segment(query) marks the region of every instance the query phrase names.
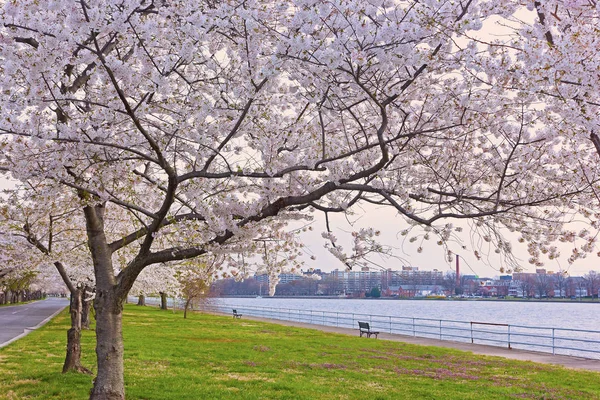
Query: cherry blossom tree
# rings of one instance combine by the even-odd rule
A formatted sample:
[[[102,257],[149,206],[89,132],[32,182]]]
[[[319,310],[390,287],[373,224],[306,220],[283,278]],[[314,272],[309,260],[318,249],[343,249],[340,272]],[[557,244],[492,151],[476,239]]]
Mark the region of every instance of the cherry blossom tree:
[[[161,298],[161,308],[167,308],[162,306],[162,303],[166,303],[166,296],[168,293],[175,297],[180,291],[180,285],[177,277],[179,273],[178,269],[172,266],[156,265],[152,265],[147,268],[138,276],[129,293],[132,295],[139,297],[138,305],[145,305],[145,297],[148,295],[165,294],[165,300]]]
[[[262,254],[256,241],[282,231],[290,220],[311,218],[313,212],[344,213],[360,203],[391,207],[406,219],[408,227],[425,226],[427,236],[442,246],[461,231],[450,219],[473,219],[473,233],[508,257],[513,249],[500,228],[521,232],[534,264],[560,256],[552,241],[585,241],[571,256],[572,261],[593,250],[595,238],[589,231],[574,233],[563,225],[583,211],[593,221],[599,219],[586,208],[598,182],[590,129],[596,129],[592,100],[598,63],[593,53],[595,32],[585,26],[597,19],[598,7],[580,2],[553,1],[523,9],[520,1],[369,0],[219,1],[137,0],[61,1],[4,1],[0,13],[0,169],[15,180],[44,183],[48,199],[68,190],[77,196],[72,205],[81,208],[94,270],[98,372],[91,399],[124,399],[122,305],[141,272],[153,265],[167,265],[209,254]],[[353,254],[368,254],[374,229],[357,232]],[[475,33],[497,20],[510,34],[491,40]],[[560,71],[575,60],[586,65],[574,68],[581,82]],[[354,258],[332,244],[332,251],[346,263]],[[558,36],[576,32],[576,49]],[[547,26],[556,7],[558,16],[551,27]],[[568,111],[558,106],[568,98]],[[333,242],[330,228],[324,235]]]
[[[35,280],[37,279],[38,273],[37,269],[27,264],[21,264],[22,259],[19,255],[14,253],[15,249],[21,249],[18,242],[13,241],[10,244],[5,241],[0,244],[0,251],[5,259],[11,258],[3,264],[3,269],[0,274],[0,304],[15,303],[26,300],[26,296]]]
[[[68,206],[69,198],[54,198],[52,203],[44,203],[45,197],[35,195],[45,188],[29,186],[27,190],[18,188],[7,193],[7,204],[2,207],[0,214],[0,235],[14,243],[9,254],[11,258],[30,269],[46,273],[49,265],[57,272],[71,295],[70,308],[71,326],[67,333],[67,347],[63,372],[72,371],[91,373],[88,369],[81,365],[81,346],[80,341],[82,328],[89,327],[90,294],[93,283],[92,261],[85,243],[85,223],[79,209]]]
[[[222,255],[216,255],[211,257],[204,257],[183,263],[181,270],[177,273],[177,278],[180,284],[180,296],[185,300],[184,311],[184,319],[187,318],[188,309],[193,306],[195,302],[199,302],[207,299],[210,289],[210,285],[214,277],[214,271],[223,260]]]
[[[561,172],[562,180],[581,179],[591,184],[580,202],[570,204],[569,208],[577,211],[594,229],[566,230],[557,235],[533,227],[519,230],[524,234],[522,240],[529,242],[530,262],[541,266],[541,258],[544,254],[553,260],[560,255],[552,241],[557,238],[562,242],[575,243],[578,239],[583,244],[573,246],[568,258],[569,264],[593,251],[598,227],[600,199],[598,195],[597,170],[600,147],[599,127],[600,107],[598,96],[600,89],[600,57],[598,51],[600,39],[594,32],[600,21],[600,13],[596,1],[559,1],[541,2],[536,0],[527,2],[527,10],[518,9],[513,13],[504,15],[500,24],[511,27],[506,31],[511,39],[496,39],[485,41],[486,55],[477,61],[479,76],[486,85],[499,87],[524,104],[531,116],[528,123],[536,128],[525,131],[530,143],[546,143],[542,150],[536,145],[528,147],[532,157],[541,157],[550,165],[555,165]]]

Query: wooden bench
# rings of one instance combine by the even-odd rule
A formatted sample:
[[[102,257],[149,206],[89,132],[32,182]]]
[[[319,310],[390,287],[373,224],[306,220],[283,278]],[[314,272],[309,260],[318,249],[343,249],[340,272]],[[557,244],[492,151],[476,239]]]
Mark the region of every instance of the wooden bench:
[[[242,316],[242,314],[239,314],[236,309],[233,309],[233,318],[241,318]]]
[[[359,323],[359,329],[360,337],[362,337],[364,333],[365,334],[366,334],[369,339],[373,334],[377,339],[377,337],[380,332],[371,330],[369,323],[365,322],[360,322],[359,320],[358,325]]]

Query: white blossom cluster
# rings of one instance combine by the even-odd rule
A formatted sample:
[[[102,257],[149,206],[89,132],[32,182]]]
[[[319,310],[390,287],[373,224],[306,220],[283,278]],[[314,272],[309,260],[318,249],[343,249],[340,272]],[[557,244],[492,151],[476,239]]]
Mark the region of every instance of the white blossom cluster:
[[[131,289],[140,272],[151,265],[167,265],[207,254],[224,259],[214,273],[244,279],[252,269],[266,268],[275,283],[278,272],[300,268],[300,246],[287,230],[287,221],[312,217],[312,212],[351,213],[357,204],[370,203],[392,207],[407,220],[406,237],[422,252],[426,242],[444,246],[464,233],[447,220],[469,218],[478,241],[509,257],[513,246],[500,232],[518,232],[528,247],[532,265],[562,256],[553,241],[573,243],[569,263],[595,251],[598,198],[598,104],[600,59],[599,12],[596,2],[570,1],[524,2],[514,0],[461,2],[433,0],[416,1],[352,0],[237,1],[201,2],[178,1],[152,2],[136,0],[81,2],[23,0],[3,2],[0,11],[0,171],[26,186],[43,187],[34,200],[52,215],[61,215],[70,207],[80,210],[64,221],[79,232],[71,243],[88,243],[91,223],[101,224],[104,252],[90,244],[91,258],[69,263],[74,269],[107,264],[121,294]],[[385,251],[377,241],[377,226],[354,233],[352,248],[346,253],[328,229],[329,250],[350,267],[371,253]],[[572,229],[568,224],[581,216],[589,230]],[[407,236],[414,226],[427,227],[421,235]]]

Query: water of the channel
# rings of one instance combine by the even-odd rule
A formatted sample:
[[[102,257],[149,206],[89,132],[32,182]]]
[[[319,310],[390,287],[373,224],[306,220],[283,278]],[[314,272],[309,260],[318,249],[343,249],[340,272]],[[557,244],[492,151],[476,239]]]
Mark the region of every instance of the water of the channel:
[[[600,331],[600,303],[589,303],[573,301],[569,303],[563,302],[528,302],[473,300],[387,300],[365,299],[322,299],[290,298],[223,298],[214,300],[219,304],[230,306],[251,306],[361,314],[438,319],[448,320],[485,322],[543,327],[591,330]]]

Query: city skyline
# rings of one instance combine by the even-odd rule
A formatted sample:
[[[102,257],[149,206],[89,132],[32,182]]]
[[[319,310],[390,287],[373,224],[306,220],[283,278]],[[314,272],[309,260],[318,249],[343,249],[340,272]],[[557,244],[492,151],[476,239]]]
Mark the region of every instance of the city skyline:
[[[400,235],[400,231],[406,228],[407,224],[405,220],[397,216],[390,210],[373,208],[366,211],[361,215],[356,216],[357,220],[354,227],[348,224],[342,225],[340,231],[346,233],[337,235],[340,244],[346,249],[350,249],[352,236],[350,232],[359,228],[371,227],[381,230],[380,238],[382,243],[396,247],[394,257],[383,258],[378,256],[371,257],[380,265],[365,263],[365,265],[375,269],[399,269],[402,265],[418,267],[422,270],[430,270],[437,269],[443,272],[455,270],[455,258],[448,262],[442,247],[437,245],[435,237],[424,243],[422,252],[417,252],[418,244],[409,242],[408,238]],[[538,268],[543,268],[549,271],[557,272],[562,271],[572,276],[580,276],[594,270],[600,270],[600,259],[594,255],[590,255],[586,258],[576,260],[573,264],[569,265],[566,259],[570,253],[572,246],[562,243],[557,244],[561,251],[561,258],[554,260],[546,260],[543,266],[538,266],[528,263],[527,247],[525,243],[518,243],[519,234],[507,232],[506,238],[512,242],[515,257],[521,261],[522,272],[534,272]],[[305,267],[319,269],[329,272],[337,268],[341,269],[345,268],[344,264],[323,247],[327,241],[321,237],[321,232],[325,230],[325,223],[317,216],[312,223],[313,230],[303,233],[303,239],[306,247]],[[508,274],[500,271],[500,266],[506,266],[505,260],[491,249],[487,254],[480,252],[481,258],[477,260],[470,245],[465,243],[466,249],[462,249],[460,244],[454,244],[460,259],[460,269],[465,273],[477,275],[498,276]],[[464,228],[462,234],[468,238],[470,235],[469,228],[464,221],[458,221],[463,223]],[[458,225],[457,220],[447,220],[453,224]],[[315,260],[311,260],[311,256],[315,256]],[[339,225],[341,221],[335,221]]]

